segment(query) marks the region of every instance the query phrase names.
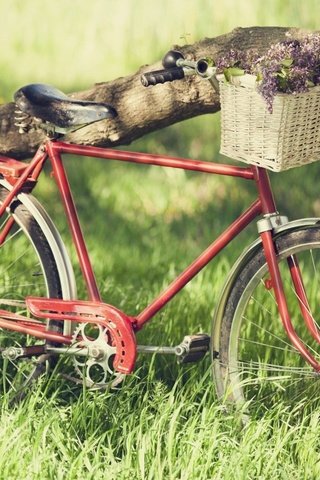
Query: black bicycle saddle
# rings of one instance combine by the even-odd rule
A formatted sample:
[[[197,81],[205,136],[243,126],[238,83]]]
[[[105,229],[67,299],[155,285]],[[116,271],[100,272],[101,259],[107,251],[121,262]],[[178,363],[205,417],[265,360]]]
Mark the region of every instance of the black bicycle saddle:
[[[108,118],[113,118],[117,116],[116,110],[110,105],[103,103],[72,99],[56,88],[45,84],[29,84],[19,89],[14,95],[14,99],[17,106],[21,111],[29,115],[40,119],[62,129],[67,129],[84,125]]]

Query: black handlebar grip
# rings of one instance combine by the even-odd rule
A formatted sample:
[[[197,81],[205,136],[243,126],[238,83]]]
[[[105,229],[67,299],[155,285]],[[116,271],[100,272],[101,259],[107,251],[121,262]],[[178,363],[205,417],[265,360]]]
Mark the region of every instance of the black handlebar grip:
[[[184,78],[184,73],[183,68],[179,67],[174,67],[176,68],[172,68],[164,70],[160,70],[146,73],[141,76],[141,82],[145,87],[162,83],[170,82],[176,80]]]

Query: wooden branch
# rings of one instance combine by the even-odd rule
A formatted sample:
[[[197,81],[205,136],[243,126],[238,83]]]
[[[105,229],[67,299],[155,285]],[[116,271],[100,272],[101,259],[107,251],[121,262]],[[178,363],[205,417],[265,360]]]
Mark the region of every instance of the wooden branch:
[[[216,112],[220,108],[218,95],[214,91],[208,82],[195,77],[189,77],[183,80],[147,88],[143,87],[140,81],[140,75],[144,72],[161,68],[161,62],[155,64],[142,67],[133,75],[117,79],[113,81],[94,85],[90,90],[74,93],[75,98],[106,102],[112,104],[118,112],[118,116],[116,120],[101,121],[81,129],[65,137],[67,141],[100,146],[112,146],[128,144],[145,134],[189,118],[203,114]],[[251,48],[255,48],[262,53],[272,44],[285,39],[287,35],[298,38],[307,33],[298,29],[279,27],[253,27],[251,28],[238,28],[227,34],[213,38],[207,38],[192,45],[186,45],[182,47],[175,46],[188,58],[210,57],[215,59],[232,48],[240,48],[244,50]],[[10,103],[0,106],[0,153],[18,158],[25,158],[31,155],[44,137],[40,131],[21,135],[14,125],[14,104]]]

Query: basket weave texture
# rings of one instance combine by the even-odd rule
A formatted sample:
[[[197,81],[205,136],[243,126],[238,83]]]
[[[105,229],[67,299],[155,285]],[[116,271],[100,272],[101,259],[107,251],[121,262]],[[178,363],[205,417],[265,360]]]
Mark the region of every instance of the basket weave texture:
[[[228,83],[220,79],[221,123],[221,153],[229,157],[278,172],[320,160],[320,87],[311,87],[308,92],[293,95],[287,94],[279,94],[275,96],[273,103],[273,112],[269,112],[265,101],[256,89],[254,76],[246,75],[242,77],[235,77],[236,84]]]

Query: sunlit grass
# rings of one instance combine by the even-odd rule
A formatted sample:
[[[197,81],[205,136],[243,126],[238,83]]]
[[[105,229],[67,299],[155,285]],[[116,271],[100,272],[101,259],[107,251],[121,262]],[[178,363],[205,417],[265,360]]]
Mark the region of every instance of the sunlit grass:
[[[201,380],[195,368],[190,369],[187,382],[180,374],[172,387],[154,377],[154,366],[147,375],[139,371],[117,395],[80,393],[78,397],[70,396],[60,388],[44,401],[39,392],[13,412],[3,405],[0,432],[5,441],[0,446],[0,466],[2,478],[31,478],[35,480],[45,478],[72,479],[78,478],[151,479],[176,478],[190,480],[215,478],[219,479],[250,478],[317,478],[319,471],[318,455],[319,441],[318,428],[319,416],[317,412],[305,415],[301,421],[296,421],[296,413],[303,405],[297,405],[291,410],[275,409],[259,421],[250,420],[245,428],[241,428],[237,416],[225,412],[223,407],[215,402],[206,372],[202,370]]]
[[[217,401],[212,383],[209,358],[194,366],[180,367],[172,357],[153,357],[140,355],[135,372],[118,392],[93,393],[68,383],[56,373],[49,383],[42,385],[14,410],[8,408],[3,397],[1,432],[6,441],[0,444],[0,470],[5,478],[93,478],[150,479],[177,478],[188,479],[226,478],[273,478],[275,470],[280,479],[289,473],[303,479],[318,472],[317,453],[319,442],[317,431],[318,409],[304,413],[304,402],[295,402],[290,408],[286,405],[276,405],[259,420],[250,419],[245,428],[241,423],[241,413],[226,410],[224,404]],[[227,182],[222,184],[214,177],[186,174],[182,172],[166,173],[161,169],[112,164],[105,167],[105,175],[100,174],[101,162],[71,157],[68,168],[104,300],[132,314],[137,313],[192,260],[250,199],[250,191],[243,196]],[[140,344],[173,345],[181,341],[184,335],[201,331],[209,333],[213,309],[224,281],[234,259],[251,237],[248,233],[197,278],[137,336]],[[57,198],[52,179],[46,178],[37,191],[65,233],[62,211],[56,202]],[[90,162],[91,179],[87,180],[85,162]],[[9,460],[4,461],[7,450],[8,441],[12,446]],[[79,282],[79,296],[85,296],[83,285]]]

